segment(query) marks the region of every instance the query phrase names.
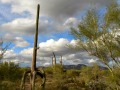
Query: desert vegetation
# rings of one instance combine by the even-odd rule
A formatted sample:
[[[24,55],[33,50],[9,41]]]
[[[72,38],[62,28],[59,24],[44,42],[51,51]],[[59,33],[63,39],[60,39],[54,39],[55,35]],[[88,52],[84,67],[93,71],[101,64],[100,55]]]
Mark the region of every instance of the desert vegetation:
[[[94,64],[93,66],[85,67],[81,68],[77,70],[73,69],[67,70],[65,71],[63,66],[62,66],[59,64],[57,64],[57,65],[53,67],[53,66],[48,67],[44,68],[44,69],[46,73],[46,85],[45,90],[119,90],[120,88],[120,73],[118,68],[114,68],[113,70],[114,74],[114,78],[112,75],[109,71],[108,69],[101,69],[98,65]],[[5,62],[5,63],[0,64],[0,90],[20,90],[20,85],[22,76],[24,72],[25,71],[31,68],[22,68],[17,65],[13,63],[9,63]],[[41,87],[38,85],[41,83],[37,81],[40,81],[38,77],[36,80],[37,83],[36,84],[35,90],[40,90]],[[27,90],[31,89],[29,87],[30,83],[29,82],[29,78],[27,78],[25,86],[26,88],[26,90]]]
[[[101,16],[100,16],[98,11],[94,9],[88,11],[81,21],[78,25],[77,27],[71,28],[71,34],[75,37],[76,41],[77,41],[75,46],[68,46],[72,49],[83,50],[89,53],[89,55],[96,57],[99,60],[100,64],[98,63],[94,63],[90,66],[85,66],[81,68],[77,69],[65,69],[64,64],[63,62],[62,64],[62,55],[61,58],[61,64],[57,64],[56,61],[56,57],[54,51],[53,54],[52,66],[44,67],[44,74],[39,71],[42,71],[38,68],[36,68],[36,64],[37,48],[38,50],[37,43],[37,37],[38,33],[36,33],[35,38],[34,48],[33,52],[32,67],[26,68],[20,67],[19,64],[15,64],[14,62],[0,62],[0,90],[20,90],[21,84],[21,79],[24,74],[23,80],[27,81],[23,83],[24,85],[25,90],[30,90],[31,84],[32,82],[32,90],[42,90],[40,89],[49,90],[120,90],[120,38],[120,28],[120,10],[119,5],[117,2],[113,2],[112,4],[107,7],[105,13]],[[0,44],[1,51],[0,54],[0,59],[1,61],[3,57],[4,59],[4,54],[6,51],[9,45],[4,45],[3,41],[4,42],[3,40]],[[42,77],[40,74],[42,75],[46,75],[44,86],[44,88],[41,88],[40,84],[42,83]],[[38,30],[38,20],[37,23],[36,30]],[[23,73],[27,71],[31,71],[26,74]],[[109,63],[112,62],[112,65]],[[41,78],[36,77],[40,76]]]

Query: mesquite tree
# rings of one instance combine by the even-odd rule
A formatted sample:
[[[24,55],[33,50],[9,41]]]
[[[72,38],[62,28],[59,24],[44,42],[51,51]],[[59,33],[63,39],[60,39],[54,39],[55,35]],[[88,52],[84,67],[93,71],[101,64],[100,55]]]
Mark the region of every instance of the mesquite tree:
[[[31,63],[32,67],[31,65],[31,70],[26,71],[23,76],[21,86],[21,90],[24,89],[25,89],[25,80],[28,75],[30,76],[30,78],[31,90],[35,90],[35,82],[36,76],[38,76],[42,78],[42,84],[41,85],[43,90],[45,88],[45,84],[46,78],[45,73],[43,69],[40,69],[36,68],[36,64],[37,52],[38,46],[37,48],[38,35],[38,31],[39,17],[39,11],[40,5],[38,4],[37,8],[37,12],[36,25],[36,31],[34,39],[34,45],[33,52],[32,65]]]

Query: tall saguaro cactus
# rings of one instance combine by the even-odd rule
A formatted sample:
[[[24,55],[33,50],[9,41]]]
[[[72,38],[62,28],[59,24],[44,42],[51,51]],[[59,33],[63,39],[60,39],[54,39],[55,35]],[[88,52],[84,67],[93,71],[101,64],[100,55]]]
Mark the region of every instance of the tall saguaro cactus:
[[[36,24],[36,31],[34,39],[34,42],[33,55],[31,67],[31,70],[26,71],[23,76],[21,86],[21,90],[24,89],[25,90],[25,80],[27,75],[31,76],[30,77],[31,90],[35,90],[35,80],[36,76],[40,76],[42,79],[43,80],[41,85],[44,90],[45,84],[45,82],[46,78],[45,73],[43,69],[39,70],[41,69],[36,68],[36,64],[37,52],[38,46],[37,48],[38,36],[38,31],[39,17],[39,12],[40,6],[38,3],[37,10]]]
[[[36,23],[36,31],[34,39],[34,43],[33,54],[32,62],[31,71],[35,71],[36,69],[36,62],[37,52],[38,46],[37,48],[38,36],[38,31],[39,17],[39,13],[40,5],[38,3],[37,10]]]

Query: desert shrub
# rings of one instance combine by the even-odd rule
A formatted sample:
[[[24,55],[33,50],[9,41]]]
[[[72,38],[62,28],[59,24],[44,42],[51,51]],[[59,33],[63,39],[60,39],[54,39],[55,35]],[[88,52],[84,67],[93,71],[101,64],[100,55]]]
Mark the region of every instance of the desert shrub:
[[[79,76],[80,72],[77,70],[67,70],[66,74],[67,76],[68,77],[72,77],[70,78],[75,77]]]
[[[0,66],[0,80],[7,80],[14,81],[19,80],[22,76],[23,72],[19,66],[18,64],[14,64],[13,62],[8,62],[10,63],[7,62],[3,62],[5,63],[1,63]]]
[[[58,64],[54,66],[53,65],[53,69],[54,73],[63,73],[63,66],[59,64]]]
[[[1,81],[0,84],[0,90],[19,90],[19,86],[18,82],[16,83],[9,81]]]
[[[91,67],[85,67],[81,70],[80,77],[80,81],[81,85],[80,83],[81,86],[86,88],[90,90],[104,90],[108,87],[107,86],[105,82],[105,78],[103,70],[101,70],[99,66],[95,65]]]
[[[107,86],[107,89],[105,90],[120,90],[120,72],[119,68],[114,68],[113,71],[114,75],[111,75],[109,71],[105,79],[105,82]],[[105,74],[104,75],[105,77]]]
[[[53,78],[58,79],[59,78],[64,79],[66,77],[66,73],[64,72],[63,71],[63,66],[62,66],[58,64],[54,66],[53,67]]]
[[[45,70],[46,74],[53,74],[53,67],[47,67]]]

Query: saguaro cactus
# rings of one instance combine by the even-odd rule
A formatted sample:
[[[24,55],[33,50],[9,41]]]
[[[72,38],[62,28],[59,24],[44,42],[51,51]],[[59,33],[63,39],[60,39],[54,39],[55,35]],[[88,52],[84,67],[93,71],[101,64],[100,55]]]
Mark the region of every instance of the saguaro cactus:
[[[40,76],[42,79],[43,80],[41,85],[44,90],[45,84],[45,82],[46,78],[45,73],[43,69],[40,69],[36,68],[36,62],[37,52],[38,46],[37,48],[38,35],[38,31],[39,17],[39,12],[40,6],[38,3],[37,10],[36,24],[36,31],[34,39],[34,45],[33,52],[32,65],[31,63],[32,67],[31,65],[31,70],[26,71],[23,76],[21,86],[21,90],[24,89],[25,90],[25,80],[27,75],[31,76],[30,77],[31,90],[35,90],[35,80],[36,76]]]
[[[54,52],[53,53],[53,58],[52,56],[53,65],[56,65],[56,56]]]
[[[52,67],[54,65],[53,56],[52,58]]]
[[[60,59],[60,63],[62,66],[62,55]]]

